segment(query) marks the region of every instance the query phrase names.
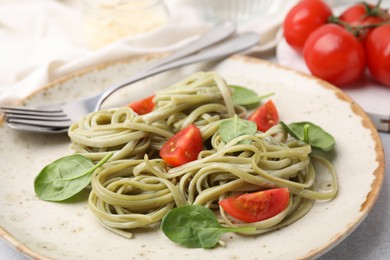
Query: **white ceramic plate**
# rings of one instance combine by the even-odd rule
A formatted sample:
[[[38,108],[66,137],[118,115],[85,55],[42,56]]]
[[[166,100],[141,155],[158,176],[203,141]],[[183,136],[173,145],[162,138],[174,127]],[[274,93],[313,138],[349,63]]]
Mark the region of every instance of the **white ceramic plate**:
[[[367,70],[363,79],[343,89],[346,93],[356,101],[372,119],[378,130],[386,132],[390,132],[390,87],[385,87],[373,79]],[[297,52],[289,46],[283,37],[282,37],[276,47],[276,54],[278,63],[295,69],[310,74],[310,72],[301,54]],[[354,3],[343,3],[337,2],[332,10],[335,16],[339,14]],[[390,0],[383,0],[381,6],[384,8],[390,8]]]
[[[72,259],[234,259],[281,259],[310,258],[321,255],[338,243],[353,231],[370,211],[378,195],[382,183],[384,171],[384,153],[378,134],[370,120],[360,107],[340,90],[324,82],[301,73],[263,61],[242,56],[235,56],[220,63],[212,63],[190,66],[153,77],[122,90],[117,97],[115,102],[121,101],[126,103],[148,95],[158,88],[164,87],[198,70],[217,70],[230,84],[241,84],[253,89],[260,94],[272,91],[276,93],[273,99],[280,113],[280,119],[287,122],[308,120],[320,125],[335,137],[337,144],[333,162],[338,173],[340,190],[336,199],[326,202],[317,202],[310,212],[300,220],[287,227],[271,233],[254,237],[245,237],[228,234],[222,238],[227,242],[226,247],[219,247],[209,250],[184,248],[171,243],[159,230],[140,232],[135,232],[134,238],[129,240],[119,236],[103,228],[88,209],[85,201],[76,199],[71,203],[51,203],[38,200],[34,193],[33,186],[34,178],[43,166],[59,157],[70,154],[69,141],[66,135],[43,135],[17,132],[10,129],[3,123],[0,127],[1,144],[0,149],[0,235],[11,242],[19,251],[29,256],[39,258]],[[41,104],[77,98],[96,92],[114,81],[123,79],[148,62],[150,58],[142,58],[104,66],[80,73],[52,83],[29,98],[25,103],[32,104]]]

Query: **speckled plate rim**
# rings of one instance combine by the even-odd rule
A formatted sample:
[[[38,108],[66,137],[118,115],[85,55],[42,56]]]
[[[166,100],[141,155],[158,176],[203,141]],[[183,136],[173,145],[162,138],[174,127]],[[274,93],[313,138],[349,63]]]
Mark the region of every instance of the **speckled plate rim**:
[[[334,92],[339,99],[348,103],[354,113],[362,119],[362,126],[370,131],[371,137],[375,144],[376,162],[379,164],[372,174],[374,178],[371,184],[371,190],[366,194],[365,198],[360,207],[360,215],[356,216],[348,225],[324,245],[313,249],[299,259],[311,259],[325,253],[341,242],[345,238],[363,221],[373,207],[380,192],[383,181],[385,164],[384,157],[384,151],[380,137],[374,125],[369,117],[359,105],[343,91],[327,82],[322,80],[290,68],[267,61],[256,58],[240,55],[233,55],[228,59],[240,61],[247,63],[261,63],[284,70],[291,71],[309,79],[316,79],[322,87],[326,88]],[[160,58],[165,55],[153,54],[108,63],[95,66],[81,70],[51,82],[43,86],[27,97],[16,102],[15,104],[20,104],[40,91],[44,91],[58,84],[65,82],[74,77],[83,75],[97,70],[101,70],[115,64],[134,62],[138,60],[151,60]],[[37,259],[51,259],[32,250],[14,237],[2,227],[0,227],[0,236],[12,245],[16,250],[25,255]],[[3,124],[5,122],[0,114],[0,123]]]
[[[340,100],[342,100],[350,104],[351,109],[354,113],[362,118],[362,123],[363,127],[370,130],[371,136],[375,143],[376,159],[378,163],[378,167],[374,170],[373,174],[375,177],[372,183],[370,192],[366,195],[366,199],[361,205],[360,210],[363,214],[357,217],[346,227],[335,236],[325,245],[314,249],[300,259],[311,259],[325,253],[340,243],[345,238],[355,230],[368,214],[374,205],[379,195],[383,183],[385,163],[383,146],[378,132],[375,126],[372,122],[370,118],[362,108],[351,97],[341,90],[328,82],[310,75],[300,72],[288,67],[263,60],[246,56],[234,55],[232,59],[240,59],[252,63],[266,63],[270,66],[274,66],[286,70],[293,71],[309,79],[317,79],[320,85],[334,92]]]

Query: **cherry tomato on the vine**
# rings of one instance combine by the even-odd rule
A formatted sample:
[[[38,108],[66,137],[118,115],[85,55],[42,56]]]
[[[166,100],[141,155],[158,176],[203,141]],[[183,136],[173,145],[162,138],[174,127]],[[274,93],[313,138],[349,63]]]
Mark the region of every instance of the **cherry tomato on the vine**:
[[[338,18],[352,25],[363,25],[376,24],[388,20],[388,14],[383,10],[378,7],[364,3],[358,3],[351,6],[344,11]]]
[[[365,54],[363,46],[359,40],[351,33],[346,30],[342,27],[334,24],[327,24],[322,26],[312,33],[305,44],[303,53],[306,64],[313,75],[321,78],[339,87],[350,84],[360,79],[364,73],[366,62]]]
[[[390,24],[386,24],[376,28],[369,34],[365,43],[365,47],[368,67],[373,77],[380,82],[385,85],[390,87]]]
[[[344,11],[339,17],[340,20],[346,22],[351,25],[356,27],[357,26],[361,27],[357,32],[358,37],[364,41],[368,36],[374,27],[369,26],[377,25],[386,21],[390,20],[390,15],[386,11],[382,9],[378,6],[373,5],[362,2],[351,6]]]
[[[326,23],[328,18],[333,14],[329,6],[324,2],[320,0],[302,0],[297,3],[288,13],[284,21],[283,26],[284,36],[288,44],[296,50],[301,52],[307,39],[312,32],[322,25]]]

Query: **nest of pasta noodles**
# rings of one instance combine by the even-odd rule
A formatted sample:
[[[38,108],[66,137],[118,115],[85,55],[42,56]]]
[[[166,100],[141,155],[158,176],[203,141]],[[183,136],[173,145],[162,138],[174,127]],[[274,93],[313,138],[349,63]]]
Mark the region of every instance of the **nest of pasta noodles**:
[[[126,107],[104,110],[89,114],[71,126],[69,133],[74,151],[94,160],[99,160],[110,152],[114,153],[109,162],[94,173],[89,201],[90,208],[104,226],[129,238],[134,228],[147,228],[158,224],[166,213],[176,207],[187,204],[198,204],[215,210],[221,223],[227,226],[242,226],[249,225],[257,227],[251,234],[264,233],[292,223],[307,213],[317,199],[325,200],[333,198],[337,191],[336,177],[331,164],[324,158],[313,155],[311,146],[290,136],[282,125],[277,125],[265,132],[258,131],[253,135],[242,135],[226,143],[222,140],[218,130],[221,122],[236,115],[243,116],[247,113],[245,107],[234,105],[227,83],[217,74],[212,72],[199,72],[167,88],[157,91],[154,98],[155,107],[153,111],[144,115],[138,115],[131,109]],[[288,187],[291,194],[289,206],[282,212],[272,218],[254,223],[242,223],[228,216],[218,204],[218,201],[236,194],[272,188],[273,187]],[[196,160],[179,167],[171,167],[159,157],[159,151],[167,139],[190,124],[196,125],[200,130],[203,142],[203,149]],[[327,167],[334,188],[327,192],[319,192],[316,187],[316,161]]]

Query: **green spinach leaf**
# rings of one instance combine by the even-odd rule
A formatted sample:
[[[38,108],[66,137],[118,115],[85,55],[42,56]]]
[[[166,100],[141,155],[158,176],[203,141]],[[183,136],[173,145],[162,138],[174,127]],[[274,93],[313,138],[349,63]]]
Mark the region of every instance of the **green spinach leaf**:
[[[262,96],[258,96],[256,92],[247,88],[240,86],[232,85],[228,85],[230,86],[228,87],[232,89],[232,96],[233,102],[235,105],[250,106],[259,105],[259,104],[261,100],[270,96],[274,94],[272,93]]]
[[[188,248],[212,248],[217,244],[223,234],[229,232],[243,232],[256,230],[252,227],[232,228],[222,227],[219,223],[213,211],[208,208],[198,205],[186,205],[171,210],[168,214],[163,217],[161,227],[164,234],[172,241]]]
[[[320,127],[310,122],[302,121],[304,122],[298,122],[287,124],[281,122],[287,131],[294,137],[309,144],[313,147],[320,149],[326,152],[334,149],[335,145],[335,141],[334,137],[325,131]]]
[[[221,137],[222,140],[226,143],[227,143],[235,138],[239,136],[246,135],[253,135],[257,132],[257,127],[256,123],[253,122],[248,120],[242,119],[236,115],[232,118],[228,119],[221,122],[219,128],[219,133]],[[250,141],[245,139],[243,143],[249,143]]]
[[[34,184],[35,192],[40,199],[48,201],[63,201],[75,195],[85,188],[90,182],[92,173],[106,162],[112,155],[111,153],[105,156],[96,166],[90,159],[78,154],[67,156],[58,159],[44,167],[35,179]]]

